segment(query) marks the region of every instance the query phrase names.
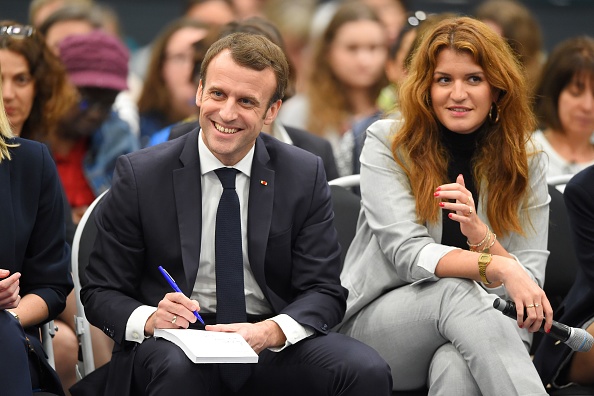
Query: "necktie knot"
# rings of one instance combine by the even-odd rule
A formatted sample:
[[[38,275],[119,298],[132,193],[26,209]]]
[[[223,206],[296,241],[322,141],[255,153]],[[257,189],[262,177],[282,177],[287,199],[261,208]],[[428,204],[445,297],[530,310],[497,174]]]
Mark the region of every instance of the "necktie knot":
[[[219,179],[224,189],[235,189],[236,174],[238,173],[238,170],[234,168],[229,168],[225,167],[214,170]]]

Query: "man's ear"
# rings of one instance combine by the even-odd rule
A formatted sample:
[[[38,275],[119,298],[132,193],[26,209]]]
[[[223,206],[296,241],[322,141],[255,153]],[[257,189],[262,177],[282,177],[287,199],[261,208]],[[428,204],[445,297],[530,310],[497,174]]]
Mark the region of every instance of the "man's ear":
[[[202,80],[200,80],[198,86],[196,95],[196,99],[195,104],[196,102],[197,107],[200,107],[202,103],[202,100],[201,100],[203,88]]]
[[[277,116],[280,109],[281,108],[282,100],[278,100],[272,104],[268,109],[266,112],[264,119],[264,123],[265,125],[269,125],[274,121]]]

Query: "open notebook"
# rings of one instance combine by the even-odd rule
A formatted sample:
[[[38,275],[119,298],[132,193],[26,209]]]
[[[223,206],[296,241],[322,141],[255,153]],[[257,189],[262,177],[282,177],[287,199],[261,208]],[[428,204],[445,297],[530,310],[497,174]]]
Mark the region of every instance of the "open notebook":
[[[178,345],[185,353],[190,360],[195,363],[258,363],[258,356],[241,335],[234,333],[211,332],[202,330],[184,329],[155,329],[154,336],[165,339]]]

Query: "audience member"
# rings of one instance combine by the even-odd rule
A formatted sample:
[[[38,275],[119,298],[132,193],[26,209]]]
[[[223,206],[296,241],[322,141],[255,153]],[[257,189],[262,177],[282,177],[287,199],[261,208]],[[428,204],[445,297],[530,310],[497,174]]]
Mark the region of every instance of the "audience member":
[[[545,177],[546,159],[527,143],[535,121],[531,111],[524,79],[516,59],[504,40],[483,23],[469,17],[443,20],[424,35],[400,92],[401,120],[381,120],[370,126],[361,157],[361,180],[362,210],[357,231],[346,257],[340,281],[349,289],[346,315],[339,331],[362,341],[379,351],[391,366],[395,389],[406,390],[428,386],[431,394],[499,394],[504,395],[546,394],[528,354],[531,332],[539,330],[544,314],[546,332],[551,328],[552,308],[542,288],[547,257],[548,193]],[[518,308],[517,325],[492,307],[495,296],[513,300]]]
[[[170,124],[178,122],[193,115],[195,111],[195,100],[196,86],[191,78],[194,54],[192,44],[202,39],[208,34],[210,26],[198,21],[187,19],[180,19],[169,24],[160,34],[152,48],[151,58],[141,94],[138,103],[140,118],[141,146],[147,146],[153,134]]]
[[[29,22],[36,28],[40,28],[47,17],[60,8],[67,5],[75,5],[90,6],[93,4],[93,0],[31,0],[29,7]]]
[[[376,104],[379,93],[387,81],[384,74],[384,67],[387,54],[387,38],[384,26],[371,8],[363,4],[355,2],[345,4],[339,8],[317,44],[313,54],[306,93],[297,95],[286,102],[279,115],[279,120],[284,124],[307,130],[330,141],[332,145],[340,177],[354,173],[354,159],[358,157],[355,141],[357,140],[351,129],[355,123],[380,112]]]
[[[547,175],[550,177],[568,174],[574,174],[594,163],[594,144],[591,140],[594,132],[594,38],[585,36],[568,39],[556,46],[551,53],[543,69],[541,78],[537,87],[536,112],[542,127],[534,133],[534,137],[549,157],[549,166]]]
[[[197,96],[201,128],[172,141],[118,159],[115,181],[95,216],[99,234],[86,272],[88,280],[81,293],[88,319],[101,327],[116,341],[106,394],[129,394],[129,389],[146,394],[169,394],[174,387],[178,394],[218,395],[231,393],[246,395],[303,394],[316,395],[390,395],[391,379],[389,369],[372,348],[329,330],[341,321],[347,294],[339,283],[340,250],[333,224],[330,192],[320,158],[260,133],[262,126],[275,120],[288,80],[288,64],[281,49],[259,34],[234,33],[212,44],[201,66],[201,78]],[[176,345],[152,336],[155,328],[185,328],[197,325],[193,310],[199,310],[207,325],[205,330],[240,333],[260,356],[257,365],[194,365]],[[231,224],[217,218],[217,203],[223,188],[216,175],[225,180],[224,172],[230,172],[230,183],[237,181],[237,188],[226,186],[233,197],[237,223]],[[164,264],[189,298],[181,293],[172,293],[156,267]],[[235,291],[239,300],[230,301]],[[221,272],[223,264],[230,272]]]
[[[572,232],[572,237],[579,266],[576,279],[571,289],[556,313],[555,319],[571,327],[580,327],[594,335],[594,276],[594,166],[590,166],[573,177],[565,187],[564,196]],[[549,384],[554,388],[559,388],[573,383],[583,385],[594,385],[594,349],[581,353],[575,353],[564,344],[556,342],[551,338],[545,337],[539,345],[534,357],[534,363],[544,383]]]
[[[75,35],[87,34],[97,29],[101,29],[121,39],[121,38],[114,29],[114,15],[108,16],[105,6],[98,4],[91,6],[84,6],[73,4],[60,8],[50,15],[47,18],[40,28],[41,33],[45,35],[49,47],[58,55],[59,45],[64,38]],[[121,91],[116,98],[112,109],[117,112],[119,117],[127,123],[135,135],[139,136],[139,119],[138,110],[134,98],[137,98],[142,84],[138,77],[131,73],[127,76],[128,86],[133,88]],[[106,27],[113,30],[110,32]]]
[[[2,384],[2,394],[8,396],[30,395],[34,391],[47,391],[57,395],[63,395],[62,388],[58,377],[48,362],[40,340],[40,326],[56,317],[64,308],[67,296],[73,286],[69,271],[69,247],[65,239],[63,195],[56,169],[47,149],[43,144],[14,136],[0,96],[0,182],[2,186],[0,198],[5,208],[0,215],[0,226],[2,233],[0,240],[0,250],[3,254],[0,270],[0,336],[2,340],[2,357],[0,361],[0,380]],[[6,30],[0,28],[0,38],[17,33],[18,29]]]
[[[294,145],[308,151],[322,158],[328,180],[337,178],[338,174],[331,146],[328,141],[301,129],[285,126],[275,120],[269,125],[264,125],[261,131],[271,135],[283,142]],[[239,22],[231,22],[199,42],[195,45],[194,74],[195,81],[199,81],[200,66],[208,49],[213,41],[233,33],[240,32],[262,35],[280,47],[287,57],[282,36],[276,26],[266,19],[259,17],[253,17]],[[152,145],[181,136],[200,126],[196,115],[196,119],[181,122],[156,133],[151,140]],[[285,90],[284,101],[291,97],[295,89],[295,75],[290,61],[287,56],[290,71],[288,85]]]
[[[77,224],[90,203],[99,195],[110,187],[116,158],[121,155],[138,149],[138,142],[127,124],[123,121],[110,109],[118,93],[126,88],[128,51],[120,40],[99,30],[86,34],[70,36],[61,41],[59,49],[60,58],[66,69],[70,81],[77,87],[81,100],[61,122],[60,128],[53,134],[48,136],[48,142],[55,159],[69,201],[73,209],[73,220]]]
[[[354,0],[356,1],[360,1],[372,7],[386,28],[388,39],[388,44],[392,45],[398,38],[399,33],[407,22],[406,19],[408,15],[407,8],[405,0]]]
[[[236,14],[232,0],[186,0],[185,10],[183,14],[186,18],[200,21],[215,26],[220,26],[230,22],[236,20]]]
[[[538,21],[531,11],[527,7],[517,0],[486,0],[475,10],[475,16],[490,26],[500,35],[502,35],[518,57],[523,66],[529,89],[529,93],[533,94],[535,85],[539,75],[545,56],[543,46],[543,40],[540,26]]]

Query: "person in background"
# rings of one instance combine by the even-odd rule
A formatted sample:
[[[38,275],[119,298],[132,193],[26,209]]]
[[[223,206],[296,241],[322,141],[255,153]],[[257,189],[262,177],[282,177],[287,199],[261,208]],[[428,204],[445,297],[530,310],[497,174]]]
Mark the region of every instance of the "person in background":
[[[196,20],[206,23],[213,26],[221,26],[237,19],[237,17],[232,0],[186,0],[185,8],[183,14],[185,18]]]
[[[380,113],[376,103],[380,91],[387,83],[384,72],[384,67],[387,54],[387,36],[384,26],[371,7],[357,2],[349,2],[339,8],[322,36],[318,41],[312,56],[312,65],[307,69],[310,73],[305,94],[296,95],[285,103],[279,115],[279,121],[286,125],[304,129],[331,142],[340,177],[354,173],[354,159],[358,158],[352,127],[359,121]]]
[[[280,48],[259,34],[235,33],[216,41],[208,50],[201,67],[201,78],[196,97],[201,127],[177,139],[119,158],[114,183],[96,212],[97,238],[86,272],[88,282],[80,292],[88,319],[116,340],[105,394],[130,394],[170,395],[173,388],[178,395],[337,395],[391,395],[391,379],[388,367],[373,349],[353,339],[330,331],[342,318],[347,293],[339,282],[340,250],[334,225],[330,192],[321,159],[260,132],[263,126],[275,120],[287,85],[289,69],[285,55]],[[193,364],[175,344],[152,336],[157,328],[189,328],[240,334],[259,355],[257,364],[236,367],[223,364]],[[223,188],[222,181],[227,195],[232,194],[237,215],[233,224],[221,218],[218,206]],[[172,293],[157,267],[165,264],[184,293]],[[197,322],[194,310],[199,310],[206,327]]]
[[[103,5],[95,4],[88,6],[77,4],[65,5],[49,15],[39,29],[46,39],[47,44],[54,53],[58,54],[60,42],[67,37],[75,35],[87,34],[100,29],[121,39],[117,31],[111,31],[107,28],[113,28],[114,17],[113,13],[109,17],[109,13]],[[135,101],[141,88],[141,82],[133,73],[129,73],[127,79],[128,86],[133,88],[121,91],[116,98],[113,108],[121,119],[128,123],[133,133],[137,136],[139,135],[139,120],[138,109]]]
[[[543,39],[540,25],[536,17],[527,7],[517,0],[486,0],[477,7],[474,14],[476,18],[484,22],[491,27],[506,40],[522,64],[528,85],[530,95],[532,96],[546,56],[543,46]]]
[[[80,100],[61,121],[60,126],[56,132],[48,136],[48,143],[55,160],[69,201],[73,210],[73,221],[77,224],[88,206],[99,195],[110,187],[115,161],[118,156],[138,149],[138,141],[131,131],[127,123],[123,122],[111,108],[118,93],[126,88],[128,51],[120,40],[99,30],[95,30],[89,34],[69,36],[60,42],[59,55],[70,80],[78,89]]]
[[[545,156],[528,143],[535,123],[523,75],[517,60],[503,39],[483,23],[472,18],[463,17],[443,20],[424,34],[400,92],[401,120],[383,119],[371,125],[362,153],[360,185],[362,204],[357,231],[346,256],[340,283],[350,290],[345,318],[338,330],[374,347],[392,368],[395,390],[409,390],[427,386],[430,394],[507,395],[547,395],[528,354],[532,333],[537,331],[546,316],[545,332],[551,328],[552,308],[542,288],[548,254],[546,250],[549,208]],[[513,300],[518,308],[517,324],[492,307],[495,297]]]
[[[240,32],[262,35],[280,47],[286,55],[283,38],[276,26],[266,19],[259,17],[253,17],[237,22],[233,21],[219,29],[213,30],[213,34],[195,44],[195,55],[193,77],[195,81],[199,81],[200,67],[206,52],[212,43],[218,39],[233,33]],[[329,142],[306,131],[296,128],[285,126],[275,120],[269,125],[264,125],[262,131],[273,136],[284,143],[291,144],[310,152],[322,158],[328,180],[332,180],[338,177],[335,160]],[[187,120],[166,128],[154,135],[151,141],[151,145],[176,138],[200,126],[197,118],[192,120]],[[292,64],[287,56],[290,72],[288,85],[283,100],[284,102],[295,93],[296,77]]]
[[[594,132],[594,37],[582,36],[568,39],[558,44],[549,55],[538,84],[535,107],[541,128],[535,132],[534,138],[549,157],[548,177],[570,174],[574,174],[594,163],[594,143],[592,139]]]
[[[2,356],[0,360],[0,379],[3,396],[31,395],[33,391],[46,391],[63,396],[61,382],[48,362],[40,341],[40,327],[45,323],[56,318],[65,307],[66,297],[74,286],[69,271],[70,249],[65,237],[63,194],[54,163],[46,147],[41,143],[14,136],[0,95],[0,199],[5,209],[0,214],[0,249],[3,258],[0,267],[0,337],[2,341]],[[0,30],[0,40],[6,35],[19,34],[18,29],[4,30],[5,25]],[[2,91],[2,81],[0,77],[0,91]]]
[[[138,107],[140,118],[140,132],[141,146],[144,147],[148,145],[153,134],[167,126],[180,121],[195,114],[195,98],[196,86],[191,77],[194,56],[192,44],[206,36],[210,30],[211,26],[199,21],[188,19],[179,19],[169,24],[159,35],[153,46],[147,73],[138,102]]]
[[[31,26],[21,25],[14,21],[1,21],[0,30],[11,31],[12,34],[0,34],[0,61],[3,82],[2,91],[7,115],[14,135],[43,142],[60,127],[60,120],[77,104],[79,99],[77,90],[69,81],[64,68],[59,60],[49,49],[40,33]],[[76,380],[74,367],[77,360],[78,341],[74,329],[73,316],[74,296],[71,292],[67,297],[66,308],[54,321],[58,329],[53,339],[56,370],[66,393],[69,386]],[[71,245],[75,230],[70,205],[64,199],[65,209],[66,241]]]
[[[93,4],[93,0],[31,0],[29,7],[29,23],[36,28],[40,28],[47,17],[60,8],[67,5],[75,5],[90,6]]]
[[[573,243],[579,266],[574,284],[555,314],[555,319],[568,326],[582,328],[594,336],[594,307],[592,303],[594,299],[594,166],[590,166],[574,176],[567,184],[564,191],[564,197],[571,229]],[[594,348],[587,352],[576,353],[563,343],[557,343],[555,339],[546,337],[540,343],[534,355],[534,363],[545,385],[549,385],[556,389],[575,384],[590,386],[594,386]]]

